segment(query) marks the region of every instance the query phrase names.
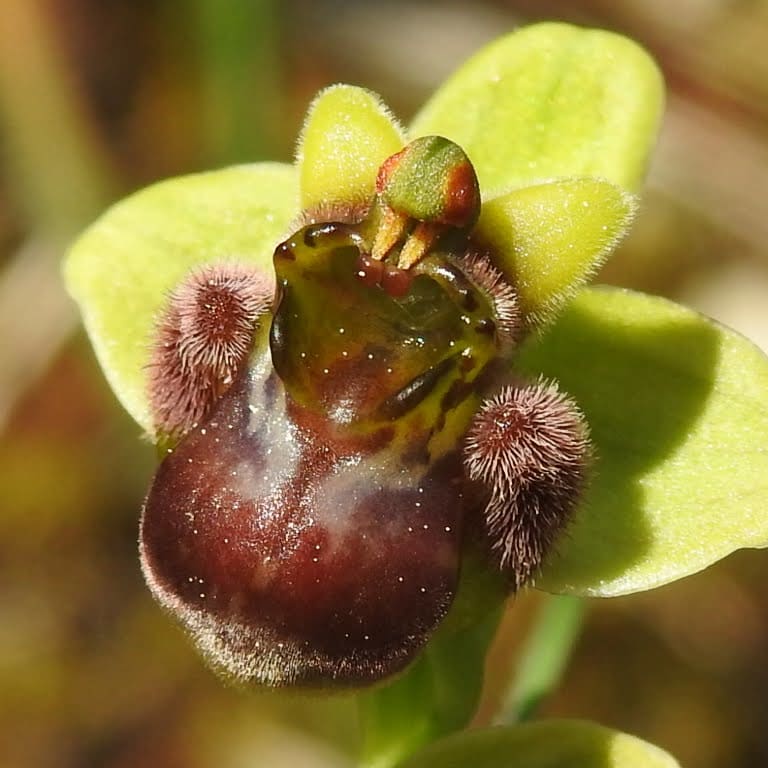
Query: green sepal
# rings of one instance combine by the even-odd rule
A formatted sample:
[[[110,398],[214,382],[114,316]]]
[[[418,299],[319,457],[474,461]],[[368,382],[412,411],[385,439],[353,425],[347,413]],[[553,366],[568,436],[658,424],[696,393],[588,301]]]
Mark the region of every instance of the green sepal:
[[[69,292],[79,305],[87,332],[107,378],[119,400],[146,432],[154,433],[146,392],[146,370],[154,324],[169,291],[194,267],[227,260],[256,264],[272,275],[272,252],[297,212],[298,186],[294,167],[275,163],[262,163],[172,179],[142,190],[110,208],[74,244],[65,263],[65,278]]]
[[[658,69],[648,54],[634,42],[608,31],[584,29],[560,23],[543,23],[523,28],[487,46],[462,66],[429,100],[412,123],[411,135],[444,134],[464,148],[475,167],[486,199],[509,189],[560,176],[584,175],[601,177],[630,190],[640,186],[657,130],[663,104],[663,83]]]
[[[536,586],[549,591],[594,596],[612,596],[650,589],[697,572],[739,548],[768,546],[768,397],[768,359],[758,348],[736,333],[670,301],[618,289],[583,289],[543,337],[529,340],[515,366],[532,377],[540,375],[557,379],[563,390],[571,394],[585,414],[597,452],[591,482],[574,521],[547,562]]]
[[[522,313],[527,325],[537,325],[552,317],[594,273],[603,264],[630,226],[637,206],[633,196],[609,182],[589,177],[576,177],[520,188],[484,203],[478,227],[478,237],[490,245],[496,265],[517,289]]]
[[[574,720],[549,720],[517,726],[469,731],[451,736],[433,744],[401,764],[401,768],[533,768],[679,768],[677,761],[665,751],[640,739],[590,722]]]
[[[363,88],[342,84],[330,87],[320,92],[310,106],[298,145],[297,160],[300,175],[301,205],[303,209],[330,208],[340,206],[344,208],[364,203],[374,196],[377,170],[386,158],[402,149],[405,142],[404,134],[386,107],[377,95]]]

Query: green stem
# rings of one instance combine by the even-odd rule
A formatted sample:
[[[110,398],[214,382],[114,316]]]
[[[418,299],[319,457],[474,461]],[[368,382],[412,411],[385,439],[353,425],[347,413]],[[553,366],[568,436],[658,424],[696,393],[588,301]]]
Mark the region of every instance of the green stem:
[[[419,658],[404,674],[392,681],[360,695],[360,715],[364,737],[360,765],[364,768],[391,768],[422,747],[443,736],[466,727],[476,709],[482,689],[485,653],[497,628],[501,612],[500,607],[478,617],[471,623],[454,628],[449,621],[437,631]]]
[[[474,552],[470,551],[465,554],[461,584],[453,606],[417,660],[399,677],[360,695],[359,700],[363,741],[359,765],[365,768],[391,768],[432,741],[466,727],[476,711],[482,690],[485,673],[485,659],[489,645],[498,628],[505,595],[505,586],[498,573],[487,567],[487,563]]]
[[[498,722],[507,724],[521,722],[532,717],[546,698],[559,684],[570,657],[575,642],[580,634],[584,617],[584,605],[582,600],[568,596],[550,596],[542,608],[520,656],[517,674],[497,718]]]

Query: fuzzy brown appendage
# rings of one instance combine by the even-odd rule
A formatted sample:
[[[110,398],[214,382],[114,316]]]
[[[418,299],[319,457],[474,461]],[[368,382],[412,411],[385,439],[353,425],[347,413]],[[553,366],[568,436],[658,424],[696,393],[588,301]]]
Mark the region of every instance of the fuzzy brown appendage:
[[[515,289],[492,263],[486,254],[471,251],[456,262],[470,280],[488,296],[494,309],[497,334],[502,352],[510,351],[520,339],[523,323],[517,293]]]
[[[537,573],[556,539],[571,518],[582,494],[592,453],[587,424],[573,400],[559,391],[556,384],[540,381],[535,384],[519,387],[505,387],[499,394],[485,402],[473,421],[465,443],[465,465],[471,480],[480,482],[490,492],[485,512],[485,524],[501,568],[510,574],[515,590],[529,582]]]
[[[226,263],[204,267],[192,273],[172,291],[157,324],[149,366],[148,392],[156,433],[177,439],[204,418],[213,404],[231,385],[240,366],[250,352],[259,317],[270,308],[274,291],[273,281],[258,269],[242,265]]]

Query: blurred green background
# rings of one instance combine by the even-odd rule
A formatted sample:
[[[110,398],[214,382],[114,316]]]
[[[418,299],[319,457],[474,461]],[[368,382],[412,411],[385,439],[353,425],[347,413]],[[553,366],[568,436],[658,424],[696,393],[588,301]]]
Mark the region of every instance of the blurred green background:
[[[3,0],[0,4],[0,636],[0,766],[217,768],[351,765],[357,736],[353,700],[246,692],[225,686],[202,665],[176,626],[161,613],[142,584],[136,553],[137,516],[153,464],[153,452],[108,391],[60,282],[59,261],[70,238],[112,200],[156,179],[233,162],[289,158],[306,104],[318,88],[341,80],[376,89],[405,121],[440,80],[483,43],[529,20],[560,19],[613,29],[640,40],[660,61],[669,85],[668,110],[640,219],[602,280],[676,298],[730,324],[768,349],[768,3],[763,0],[512,0],[448,2],[205,0]],[[768,766],[768,554],[743,551],[696,577],[644,595],[590,603],[585,628],[558,693],[546,705],[542,714],[593,719],[661,744],[690,768]],[[516,652],[543,601],[534,591],[511,604],[489,662],[493,674],[476,723],[488,723],[516,664]]]

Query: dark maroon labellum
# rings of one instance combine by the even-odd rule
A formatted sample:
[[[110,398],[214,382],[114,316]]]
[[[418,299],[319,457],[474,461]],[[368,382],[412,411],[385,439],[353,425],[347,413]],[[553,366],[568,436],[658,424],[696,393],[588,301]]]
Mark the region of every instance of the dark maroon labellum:
[[[455,592],[458,568],[461,503],[453,479],[462,474],[455,454],[426,472],[401,470],[393,474],[382,455],[367,456],[371,446],[338,443],[290,401],[266,356],[226,394],[205,426],[195,429],[161,465],[146,501],[141,533],[143,567],[156,596],[183,619],[214,663],[236,677],[274,684],[363,684],[400,670],[444,615]],[[386,441],[386,433],[370,439]]]
[[[454,269],[430,267],[434,276],[407,277],[407,286],[395,292],[362,276],[359,237],[339,226],[307,227],[274,252],[279,299],[271,325],[257,333],[254,353],[231,388],[219,399],[209,417],[193,428],[163,461],[148,494],[140,531],[143,569],[155,596],[184,622],[214,664],[236,678],[276,685],[363,685],[395,673],[412,659],[447,611],[456,592],[460,561],[464,474],[459,436],[465,432],[474,380],[495,349],[493,339],[474,330],[493,311],[481,295],[467,304],[471,284]]]
[[[306,215],[310,222],[274,250],[275,299],[266,299],[273,282],[254,271],[219,265],[192,275],[171,295],[153,347],[149,394],[158,433],[170,446],[144,502],[140,539],[142,569],[155,598],[181,620],[213,665],[233,678],[276,686],[341,687],[369,685],[400,671],[413,660],[447,612],[456,594],[465,540],[482,549],[489,566],[506,574],[511,590],[530,582],[576,506],[591,453],[585,424],[573,401],[545,382],[523,386],[507,371],[522,328],[516,293],[469,232],[480,210],[476,177],[464,152],[447,140],[427,136],[383,164],[376,199],[336,222],[318,221],[322,207]],[[444,183],[433,189],[419,174],[430,166]]]

